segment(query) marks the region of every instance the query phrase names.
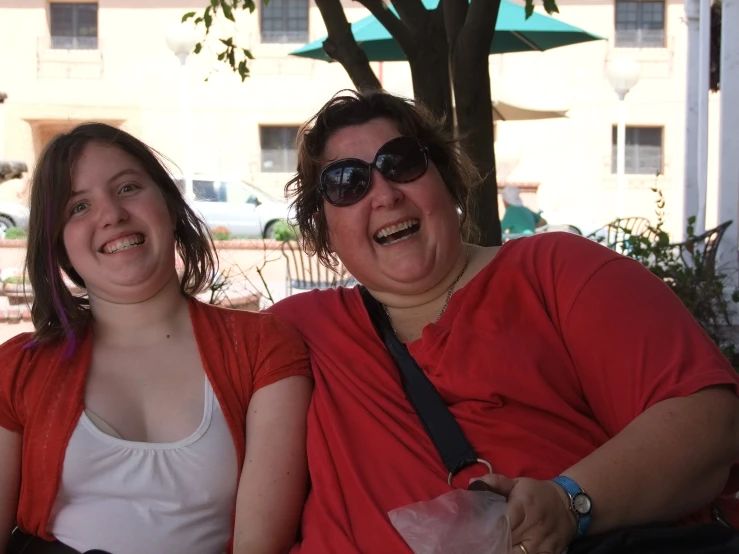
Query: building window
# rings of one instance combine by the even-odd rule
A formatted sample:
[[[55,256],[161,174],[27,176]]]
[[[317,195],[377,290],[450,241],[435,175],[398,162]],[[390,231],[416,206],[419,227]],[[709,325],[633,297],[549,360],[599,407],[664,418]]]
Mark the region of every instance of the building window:
[[[663,48],[665,44],[665,0],[615,0],[615,46],[627,48]]]
[[[309,9],[308,0],[270,0],[268,4],[261,3],[261,41],[269,43],[302,43],[308,41],[308,17]]]
[[[50,7],[50,25],[51,49],[98,49],[98,3],[57,3],[51,2]]]
[[[295,172],[297,167],[297,156],[296,139],[298,130],[298,126],[260,126],[260,133],[261,155],[261,166],[263,172]]]
[[[653,175],[663,172],[663,127],[633,127],[627,126],[625,136],[625,174]],[[613,125],[612,134],[612,173],[617,173],[617,127]]]

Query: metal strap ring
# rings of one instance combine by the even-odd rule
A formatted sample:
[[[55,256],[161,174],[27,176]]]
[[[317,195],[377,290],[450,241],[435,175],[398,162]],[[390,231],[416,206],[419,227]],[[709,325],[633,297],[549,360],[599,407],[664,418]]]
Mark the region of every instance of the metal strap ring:
[[[493,474],[493,470],[491,464],[485,460],[480,458],[476,458],[476,463],[482,464],[486,466],[489,470],[489,474]],[[448,479],[448,483],[451,487],[454,474],[451,472],[449,472]]]

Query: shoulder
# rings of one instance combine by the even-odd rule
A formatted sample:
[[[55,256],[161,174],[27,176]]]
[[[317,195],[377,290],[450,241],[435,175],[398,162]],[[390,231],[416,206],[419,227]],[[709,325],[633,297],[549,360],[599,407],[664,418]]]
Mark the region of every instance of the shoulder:
[[[195,325],[202,327],[207,322],[215,334],[225,335],[228,340],[243,340],[247,342],[281,341],[285,344],[303,343],[293,326],[278,315],[270,312],[258,312],[232,309],[208,304],[192,299],[192,303]]]
[[[312,326],[322,319],[333,319],[341,313],[347,311],[347,305],[355,301],[358,297],[358,290],[354,288],[339,287],[323,290],[314,290],[296,294],[279,301],[266,311],[273,314],[290,323],[303,334],[306,327]]]
[[[618,265],[629,266],[629,274],[646,278],[649,272],[638,262],[623,256],[589,239],[569,233],[559,232],[550,232],[512,240],[504,245],[489,265],[490,278],[502,280],[504,285],[530,289],[545,303],[564,308],[572,304],[582,290],[596,274],[609,275],[617,273],[604,270]],[[599,283],[608,282],[608,287],[621,287],[625,284],[611,279]]]
[[[503,264],[508,263],[533,269],[540,273],[551,273],[554,277],[574,272],[580,275],[593,273],[607,263],[618,260],[629,260],[623,256],[594,241],[575,234],[563,232],[539,233],[531,236],[513,240],[502,247],[499,254],[496,258]]]
[[[50,373],[50,369],[64,352],[60,345],[34,344],[32,333],[22,333],[8,340],[0,346],[0,425],[13,430],[18,431],[22,428],[27,412],[26,408],[37,404],[32,400],[38,397],[46,379]]]

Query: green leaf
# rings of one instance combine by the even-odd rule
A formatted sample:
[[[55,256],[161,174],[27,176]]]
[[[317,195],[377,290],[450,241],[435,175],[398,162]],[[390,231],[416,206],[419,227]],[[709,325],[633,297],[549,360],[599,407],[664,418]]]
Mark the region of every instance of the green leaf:
[[[544,0],[544,4],[545,10],[548,14],[559,13],[558,7],[556,3],[556,0]]]
[[[203,16],[206,27],[206,28],[210,28],[212,24],[213,19],[212,18],[211,11],[211,7],[209,6],[205,11]]]
[[[211,6],[215,9],[217,9],[219,4],[219,0],[211,0]]]
[[[195,54],[199,54],[201,52],[202,48],[202,44],[203,43],[199,42],[195,45],[194,50],[194,52]]]
[[[235,22],[235,20],[232,8],[228,4],[224,2],[222,5],[223,12],[225,17],[229,20]]]
[[[218,61],[223,61],[225,58],[226,54],[225,50],[224,52],[219,53],[217,57]]]
[[[192,11],[194,12],[189,12],[183,15],[181,22],[186,22],[187,20],[196,16],[196,12]]]
[[[690,216],[687,221],[689,225],[693,225],[695,224],[697,220],[696,216]]]
[[[525,12],[525,16],[527,20],[529,18],[533,15],[534,11],[534,0],[526,0]]]
[[[244,0],[244,8],[249,10],[250,14],[254,12],[256,8],[256,3],[251,0]]]
[[[233,39],[234,38],[230,37],[226,39],[219,39],[219,41],[228,47],[233,47]]]
[[[243,53],[245,57],[251,60],[253,60],[255,59],[251,52],[247,49],[243,49]]]

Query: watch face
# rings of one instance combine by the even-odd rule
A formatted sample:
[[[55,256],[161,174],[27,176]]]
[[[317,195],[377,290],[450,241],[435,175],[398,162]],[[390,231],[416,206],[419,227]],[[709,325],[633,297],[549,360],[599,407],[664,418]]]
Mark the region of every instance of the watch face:
[[[580,493],[575,496],[572,500],[572,504],[574,511],[581,515],[587,514],[591,511],[591,507],[592,507],[590,498],[584,493]]]

